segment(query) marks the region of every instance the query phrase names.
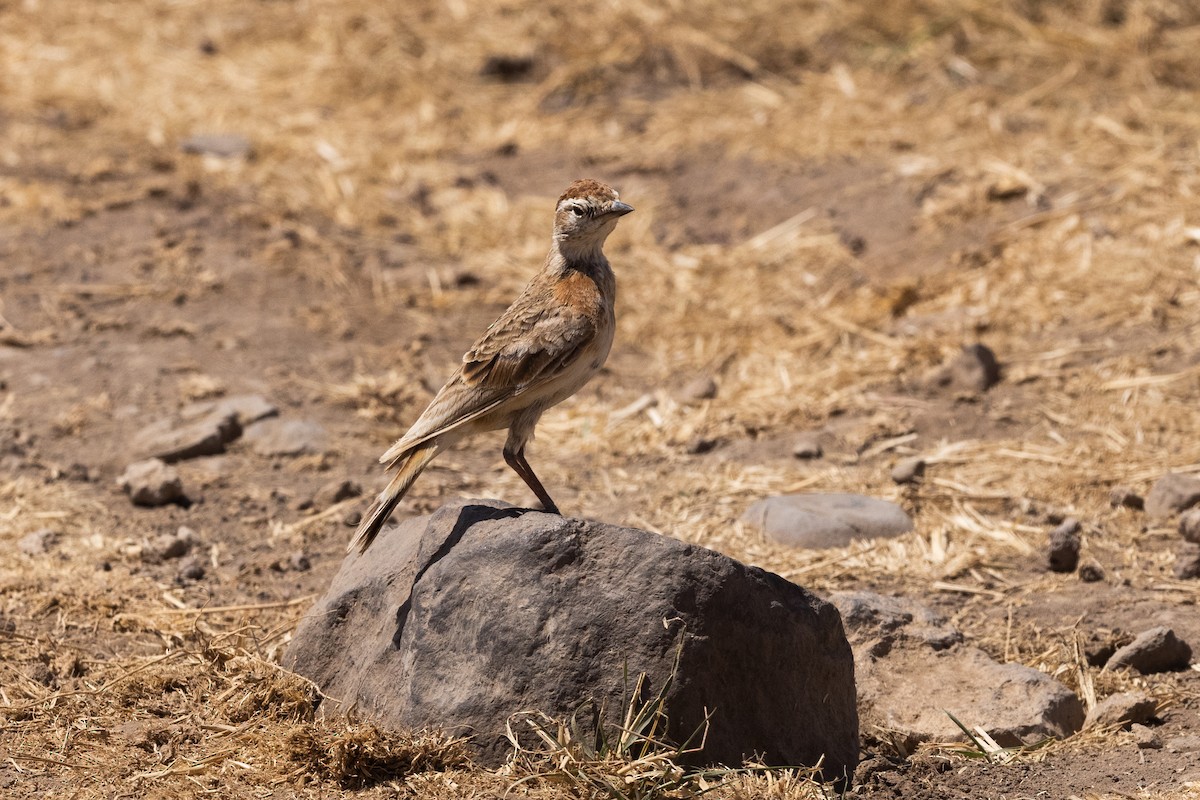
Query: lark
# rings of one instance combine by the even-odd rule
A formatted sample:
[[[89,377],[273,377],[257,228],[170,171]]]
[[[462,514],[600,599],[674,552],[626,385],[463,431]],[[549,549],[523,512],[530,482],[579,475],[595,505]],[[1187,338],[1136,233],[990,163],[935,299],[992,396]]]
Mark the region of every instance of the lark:
[[[577,392],[601,369],[610,350],[615,330],[616,279],[602,248],[620,217],[634,210],[609,185],[586,178],[572,183],[557,201],[551,247],[542,268],[507,309],[466,352],[459,367],[411,427],[379,460],[397,473],[368,509],[347,550],[365,552],[414,481],[435,457],[461,439],[483,432],[508,428],[503,454],[506,463],[521,477],[548,512],[559,514],[558,508],[527,461],[525,451],[540,417],[547,409]]]

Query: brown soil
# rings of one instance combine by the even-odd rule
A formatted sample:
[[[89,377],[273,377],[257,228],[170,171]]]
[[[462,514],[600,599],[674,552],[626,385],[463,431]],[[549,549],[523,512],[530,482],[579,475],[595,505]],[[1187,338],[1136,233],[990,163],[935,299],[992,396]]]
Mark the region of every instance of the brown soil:
[[[511,781],[464,765],[454,752],[419,762],[391,740],[313,720],[307,687],[273,667],[303,609],[336,570],[362,500],[312,504],[323,485],[349,479],[372,491],[383,481],[374,459],[412,421],[467,346],[515,294],[542,258],[554,196],[584,174],[612,181],[639,211],[622,221],[608,248],[621,282],[619,338],[605,373],[544,420],[530,458],[566,512],[680,536],[776,571],[819,592],[858,587],[918,597],[948,615],[972,643],[1103,695],[1137,686],[1160,698],[1159,750],[1138,750],[1129,733],[1086,733],[1005,764],[985,764],[939,746],[903,754],[879,731],[864,731],[864,757],[876,766],[851,793],[862,798],[1187,797],[1200,783],[1200,681],[1194,672],[1132,677],[1080,663],[1081,648],[1162,624],[1200,648],[1199,583],[1174,579],[1175,524],[1107,503],[1114,484],[1144,492],[1165,471],[1200,472],[1200,315],[1195,50],[1200,13],[1184,2],[840,4],[700,4],[687,14],[629,4],[512,3],[487,10],[430,3],[186,4],[128,0],[65,11],[46,3],[0,4],[0,505],[0,708],[5,796],[340,796],[357,788],[320,759],[360,733],[398,779],[372,791],[434,797],[493,796]],[[200,398],[260,393],[287,419],[318,422],[328,434],[322,453],[267,458],[239,440],[224,454],[179,463],[189,504],[136,509],[117,486],[139,430]],[[745,507],[768,492],[856,491],[898,500],[915,515],[916,531],[896,541],[818,553],[788,552],[737,523]],[[455,449],[424,474],[400,514],[416,514],[464,494],[532,503],[524,486],[502,463],[499,437]],[[982,395],[935,387],[927,377],[964,345],[984,341],[1004,363],[1003,382]],[[1084,552],[1106,571],[1093,585],[1045,569],[1046,532],[1067,512],[1085,522]],[[187,135],[216,131],[247,135],[254,152],[234,159],[182,153]],[[900,489],[887,478],[892,463],[914,453],[930,460],[924,484]],[[153,540],[191,527],[201,544],[184,559],[154,557]],[[819,428],[830,440],[823,460],[793,460],[789,438]],[[676,390],[705,374],[720,385],[715,400],[681,402]],[[21,537],[47,527],[57,534],[44,554],[18,549]],[[570,796],[546,783],[525,789],[535,796]],[[495,55],[514,59],[501,71],[480,69]],[[760,796],[749,782],[725,796]]]

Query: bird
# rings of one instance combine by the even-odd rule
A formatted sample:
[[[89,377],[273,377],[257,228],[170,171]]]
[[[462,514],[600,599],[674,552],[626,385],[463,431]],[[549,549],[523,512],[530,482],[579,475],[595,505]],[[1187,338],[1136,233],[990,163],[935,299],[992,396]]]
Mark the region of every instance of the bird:
[[[589,178],[572,182],[558,200],[555,211],[552,242],[543,266],[506,310],[479,337],[461,359],[461,364],[409,429],[378,460],[396,473],[367,509],[347,549],[364,554],[413,483],[434,458],[458,441],[481,432],[508,429],[503,451],[504,460],[530,488],[546,512],[561,513],[527,461],[524,451],[543,412],[575,393],[603,368],[615,335],[616,278],[602,248],[620,218],[633,210],[610,185]]]

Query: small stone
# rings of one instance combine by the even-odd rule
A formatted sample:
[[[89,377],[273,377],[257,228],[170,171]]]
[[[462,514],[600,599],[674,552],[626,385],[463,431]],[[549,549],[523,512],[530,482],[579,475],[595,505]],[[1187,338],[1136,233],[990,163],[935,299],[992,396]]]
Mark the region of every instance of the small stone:
[[[251,156],[253,152],[252,144],[248,138],[239,134],[199,134],[188,137],[179,145],[184,153],[215,156],[222,158],[243,158]]]
[[[293,552],[289,557],[289,565],[292,570],[302,572],[308,571],[311,567],[311,563],[308,557],[302,552]]]
[[[1125,486],[1116,486],[1110,492],[1110,505],[1114,508],[1118,508],[1122,507],[1140,511],[1144,509],[1145,505],[1144,499],[1129,487]]]
[[[131,463],[117,481],[130,497],[135,505],[153,507],[165,505],[185,499],[181,480],[175,469],[157,458]]]
[[[1093,558],[1087,558],[1078,566],[1078,575],[1080,580],[1086,583],[1093,583],[1103,581],[1106,573],[1100,563]]]
[[[1098,703],[1088,715],[1085,727],[1127,727],[1132,724],[1144,724],[1155,716],[1157,709],[1157,702],[1147,694],[1140,692],[1124,692],[1111,695]]]
[[[718,385],[711,376],[701,376],[694,379],[676,393],[676,399],[684,404],[714,399],[718,393]]]
[[[185,580],[197,581],[205,578],[206,570],[204,564],[200,559],[193,557],[183,562],[179,571],[179,577]]]
[[[1026,195],[1030,188],[1016,176],[1001,176],[988,186],[986,193],[987,198],[994,201],[1015,199]]]
[[[1149,516],[1159,518],[1169,516],[1174,513],[1186,510],[1200,502],[1200,478],[1176,473],[1168,473],[1155,482],[1145,501],[1145,509]]]
[[[133,446],[135,450],[167,463],[204,456],[223,453],[227,444],[237,439],[243,432],[235,411],[215,410],[209,414],[191,419],[175,418],[164,419],[147,426],[134,437]]]
[[[1142,724],[1135,723],[1130,726],[1130,732],[1138,749],[1158,749],[1162,748],[1162,741],[1156,732],[1150,728]]]
[[[979,393],[985,392],[1001,380],[1001,367],[993,351],[985,345],[979,343],[963,347],[959,355],[949,363],[938,369],[927,379],[930,385],[964,392]]]
[[[218,399],[193,403],[183,409],[180,414],[183,419],[194,419],[215,415],[219,418],[233,416],[243,429],[264,419],[277,416],[279,408],[260,395],[237,395]]]
[[[180,558],[188,554],[199,542],[199,538],[195,531],[185,526],[181,526],[175,534],[168,534],[157,537],[142,552],[143,560],[153,563],[161,561]]]
[[[1182,580],[1188,580],[1200,577],[1200,545],[1191,543],[1185,543],[1177,551],[1173,569],[1173,573],[1176,578]]]
[[[530,55],[493,54],[487,57],[480,69],[480,75],[507,83],[518,82],[528,77],[532,72],[535,65],[535,59]]]
[[[56,545],[60,538],[60,533],[51,529],[41,529],[23,536],[17,543],[17,547],[20,552],[30,556],[38,556],[45,555]]]
[[[1192,753],[1200,751],[1200,735],[1189,734],[1173,737],[1167,740],[1166,745],[1167,750],[1174,753]]]
[[[349,511],[343,518],[343,524],[347,527],[355,527],[362,521],[362,514],[358,511]]]
[[[716,439],[700,436],[695,436],[685,446],[685,453],[692,455],[700,455],[711,451],[715,449],[719,443]]]
[[[795,458],[803,460],[817,459],[823,457],[823,448],[820,441],[820,433],[813,431],[799,434],[794,445],[792,453]]]
[[[317,423],[304,420],[269,419],[248,428],[245,438],[255,453],[266,456],[295,456],[323,452],[325,445],[326,433],[324,427]]]
[[[809,548],[841,547],[858,540],[894,537],[912,530],[912,520],[899,506],[888,501],[860,495],[835,493],[815,493],[768,497],[753,504],[742,516],[742,521],[760,529],[769,539],[791,546]]]
[[[1068,573],[1074,571],[1079,561],[1079,553],[1081,542],[1079,533],[1081,526],[1076,518],[1068,518],[1052,531],[1049,538],[1048,551],[1048,559],[1049,567],[1053,572]]]
[[[916,456],[903,459],[897,462],[891,471],[891,479],[897,484],[911,484],[919,482],[923,478],[926,468],[926,462],[922,457]]]
[[[1180,516],[1179,529],[1181,535],[1186,541],[1191,543],[1200,544],[1200,508],[1193,508],[1186,511]]]
[[[1188,666],[1192,655],[1192,650],[1187,643],[1177,638],[1174,632],[1169,628],[1161,626],[1143,632],[1136,637],[1133,642],[1119,649],[1107,662],[1105,669],[1110,670],[1126,667],[1131,668],[1143,674],[1147,674],[1184,669]]]
[[[362,486],[354,481],[341,479],[332,481],[325,484],[317,490],[313,497],[313,505],[319,508],[327,508],[347,499],[351,499],[361,496],[363,492]]]

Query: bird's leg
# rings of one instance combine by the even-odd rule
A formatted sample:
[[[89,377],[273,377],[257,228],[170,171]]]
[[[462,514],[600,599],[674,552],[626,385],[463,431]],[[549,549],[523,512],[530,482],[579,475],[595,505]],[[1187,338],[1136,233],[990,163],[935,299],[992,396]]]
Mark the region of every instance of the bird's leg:
[[[537,497],[546,511],[550,513],[561,515],[560,511],[530,466],[524,455],[524,448],[512,449],[506,446],[503,452],[505,461],[525,482]]]

